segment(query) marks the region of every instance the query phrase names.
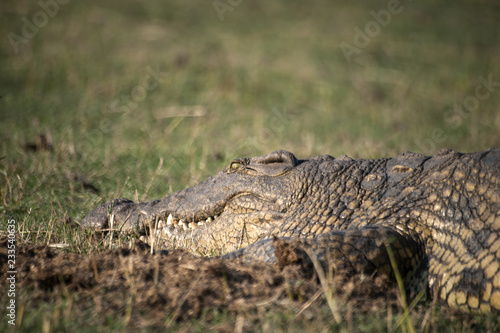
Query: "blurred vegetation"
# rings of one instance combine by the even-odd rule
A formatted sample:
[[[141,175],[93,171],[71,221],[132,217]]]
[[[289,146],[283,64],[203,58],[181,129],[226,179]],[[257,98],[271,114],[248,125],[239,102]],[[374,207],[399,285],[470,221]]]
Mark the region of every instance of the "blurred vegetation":
[[[21,231],[19,240],[46,243],[70,243],[72,251],[87,253],[95,247],[90,237],[69,226],[98,204],[119,196],[150,201],[194,184],[223,168],[232,158],[265,154],[277,149],[288,149],[301,158],[322,154],[349,155],[357,159],[393,156],[407,150],[431,154],[444,147],[466,152],[500,146],[500,83],[494,83],[489,94],[468,112],[456,113],[453,105],[472,101],[482,78],[500,82],[500,3],[489,1],[402,1],[384,25],[376,22],[372,12],[388,11],[391,2],[263,1],[87,1],[62,4],[49,0],[39,2],[6,0],[0,8],[0,219],[3,233],[7,218],[15,218]],[[344,42],[356,47],[357,28],[369,35],[348,60],[340,46]]]

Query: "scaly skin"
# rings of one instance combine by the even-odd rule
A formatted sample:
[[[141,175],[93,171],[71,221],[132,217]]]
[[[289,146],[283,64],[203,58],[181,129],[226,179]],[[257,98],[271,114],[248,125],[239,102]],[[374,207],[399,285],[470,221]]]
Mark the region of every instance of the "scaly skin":
[[[298,254],[312,251],[324,265],[329,265],[335,273],[350,276],[379,274],[394,275],[390,257],[393,252],[397,269],[405,279],[407,290],[414,292],[426,287],[432,296],[451,306],[470,311],[500,311],[500,150],[466,154],[444,150],[431,157],[407,152],[393,159],[353,160],[345,156],[336,158],[326,155],[299,161],[290,152],[278,151],[265,156],[235,160],[224,170],[204,182],[160,200],[143,203],[134,203],[125,199],[116,199],[100,206],[86,216],[82,222],[83,226],[98,229],[108,228],[112,215],[115,227],[128,231],[162,223],[165,243],[184,247],[196,253],[223,255],[228,258],[238,257],[248,260],[280,261],[279,249],[289,247]],[[177,224],[180,219],[187,230]],[[203,221],[204,225],[198,227],[197,221]]]

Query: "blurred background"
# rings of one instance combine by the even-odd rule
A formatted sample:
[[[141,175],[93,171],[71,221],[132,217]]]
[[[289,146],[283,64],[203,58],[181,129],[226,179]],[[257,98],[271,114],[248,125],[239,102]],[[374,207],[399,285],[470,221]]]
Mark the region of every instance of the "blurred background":
[[[367,158],[390,157],[409,150],[429,155],[444,147],[464,152],[500,147],[500,3],[493,1],[294,1],[227,0],[201,1],[75,1],[61,0],[19,1],[7,0],[0,6],[0,214],[51,224],[72,217],[78,219],[98,204],[119,196],[140,200],[152,200],[197,183],[221,169],[233,158],[266,154],[277,149],[288,149],[301,158],[324,154]]]

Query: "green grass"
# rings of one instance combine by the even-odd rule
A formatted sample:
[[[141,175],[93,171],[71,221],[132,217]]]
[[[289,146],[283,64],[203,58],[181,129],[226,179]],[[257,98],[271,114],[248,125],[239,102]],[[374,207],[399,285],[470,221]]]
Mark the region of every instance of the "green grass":
[[[36,1],[4,1],[0,14],[0,218],[3,235],[8,218],[14,218],[21,231],[17,240],[38,243],[68,243],[71,251],[83,253],[105,249],[93,236],[70,227],[67,222],[70,218],[78,221],[98,204],[119,196],[142,200],[156,199],[196,183],[220,170],[233,158],[264,154],[277,149],[288,149],[303,158],[320,154],[349,155],[356,158],[393,156],[407,150],[430,154],[446,146],[464,152],[500,146],[500,89],[498,85],[472,113],[448,119],[443,118],[454,105],[474,95],[480,76],[500,82],[500,8],[497,3],[486,1],[403,1],[403,9],[348,63],[339,46],[341,42],[353,44],[355,25],[362,29],[372,20],[370,11],[387,9],[387,3],[366,1],[334,4],[326,1],[243,1],[220,20],[211,1],[150,1],[143,3],[128,1],[72,1],[59,7],[59,11],[15,52],[7,36],[12,32],[21,37],[25,18],[31,22],[41,8]],[[28,143],[35,142],[38,134],[51,135],[53,151],[33,152],[22,148]],[[145,96],[140,87],[150,68],[167,74]],[[135,98],[138,102],[128,110],[111,107],[126,105]],[[37,318],[36,308],[24,315]],[[98,195],[87,188],[89,184],[99,190]]]

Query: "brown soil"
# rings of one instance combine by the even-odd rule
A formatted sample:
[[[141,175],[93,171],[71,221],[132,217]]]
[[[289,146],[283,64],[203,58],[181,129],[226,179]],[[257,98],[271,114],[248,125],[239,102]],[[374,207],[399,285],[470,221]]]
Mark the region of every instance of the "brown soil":
[[[135,249],[120,249],[92,255],[79,255],[39,245],[35,246],[18,244],[16,257],[17,275],[16,287],[20,290],[29,290],[29,300],[25,307],[35,307],[43,303],[53,304],[64,295],[77,295],[77,302],[73,303],[72,313],[92,314],[104,323],[107,317],[122,318],[129,316],[128,324],[132,327],[165,326],[165,320],[180,321],[199,316],[207,309],[222,309],[233,313],[250,312],[260,307],[287,308],[303,314],[316,308],[324,302],[324,293],[311,263],[296,257],[293,252],[276,242],[277,252],[281,253],[279,265],[260,263],[245,264],[237,260],[223,260],[219,258],[201,258],[177,249],[167,254],[151,255],[145,243],[137,243]],[[342,304],[350,302],[349,308],[361,308],[367,310],[378,307],[387,307],[387,301],[396,299],[395,292],[388,294],[383,282],[371,279],[355,282],[337,278],[329,283],[335,288]],[[7,239],[0,239],[0,267],[7,267]],[[6,279],[6,268],[0,272],[0,285],[3,290]]]

